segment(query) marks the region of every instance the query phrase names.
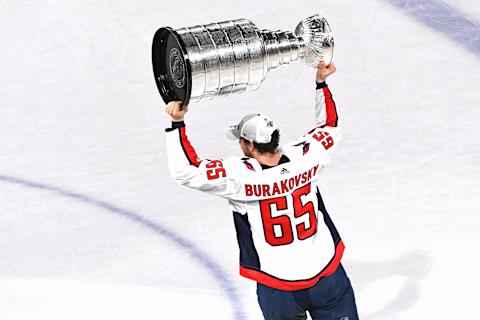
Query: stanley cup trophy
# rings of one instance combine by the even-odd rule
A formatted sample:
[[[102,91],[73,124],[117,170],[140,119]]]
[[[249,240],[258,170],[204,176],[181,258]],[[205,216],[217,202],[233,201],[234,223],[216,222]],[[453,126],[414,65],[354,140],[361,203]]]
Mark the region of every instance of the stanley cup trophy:
[[[160,28],[155,34],[152,47],[152,59],[154,75],[158,89],[165,103],[175,100],[182,101],[182,107],[192,102],[197,102],[203,99],[212,99],[218,96],[258,89],[269,70],[302,58],[309,65],[315,68],[322,59],[327,66],[332,62],[334,42],[330,27],[326,19],[316,14],[301,21],[297,26],[294,33],[287,31],[260,30],[249,20],[241,19],[191,27],[187,27],[175,30],[169,27]]]

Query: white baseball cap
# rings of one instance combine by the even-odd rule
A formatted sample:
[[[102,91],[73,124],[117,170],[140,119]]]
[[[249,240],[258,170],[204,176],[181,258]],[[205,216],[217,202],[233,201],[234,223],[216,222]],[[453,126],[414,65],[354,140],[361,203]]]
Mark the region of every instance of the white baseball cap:
[[[233,140],[239,139],[241,137],[249,141],[260,143],[268,143],[271,141],[272,133],[278,129],[272,120],[267,116],[257,113],[252,113],[254,114],[249,114],[242,118],[238,125],[232,125],[227,129],[226,134],[227,138]]]

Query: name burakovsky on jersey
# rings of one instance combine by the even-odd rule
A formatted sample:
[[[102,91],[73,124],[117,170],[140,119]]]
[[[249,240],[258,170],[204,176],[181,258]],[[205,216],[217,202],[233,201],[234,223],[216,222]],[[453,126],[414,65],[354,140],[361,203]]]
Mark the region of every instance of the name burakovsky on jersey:
[[[280,181],[274,182],[271,184],[245,184],[245,193],[247,197],[251,196],[262,197],[268,197],[278,195],[289,192],[293,190],[297,187],[306,183],[312,180],[318,170],[319,166],[318,164],[311,169],[288,179],[284,179]],[[285,174],[289,172],[286,168],[283,168],[280,174]]]

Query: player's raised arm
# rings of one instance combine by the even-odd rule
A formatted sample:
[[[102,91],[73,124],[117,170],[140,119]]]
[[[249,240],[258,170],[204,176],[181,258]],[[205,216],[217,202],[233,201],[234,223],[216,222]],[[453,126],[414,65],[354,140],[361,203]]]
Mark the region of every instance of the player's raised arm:
[[[336,68],[332,62],[328,67],[321,61],[317,68],[316,79],[316,90],[315,113],[315,122],[316,126],[329,127],[338,127],[338,117],[335,103],[333,99],[332,100],[332,95],[328,86],[326,83],[326,78],[335,72]]]
[[[177,182],[188,187],[213,194],[225,197],[233,197],[240,193],[241,187],[238,183],[229,177],[227,170],[224,166],[223,160],[219,159],[210,160],[206,159],[202,160],[198,157],[186,134],[186,128],[184,120],[185,113],[189,111],[187,107],[180,111],[180,102],[176,101],[172,101],[166,105],[165,112],[172,118],[172,127],[166,129],[166,135],[167,153],[169,169],[172,176]]]
[[[332,97],[331,91],[325,81],[327,77],[334,73],[336,69],[333,63],[327,66],[322,62],[317,66],[316,81],[315,104],[315,126],[303,137],[298,140],[294,145],[304,144],[306,143],[315,150],[324,153],[331,153],[335,148],[341,137],[339,122],[336,105]]]

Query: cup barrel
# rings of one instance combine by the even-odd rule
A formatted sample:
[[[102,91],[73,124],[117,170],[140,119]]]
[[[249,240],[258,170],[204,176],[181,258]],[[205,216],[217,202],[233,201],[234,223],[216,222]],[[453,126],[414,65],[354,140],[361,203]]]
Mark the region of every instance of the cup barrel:
[[[164,27],[157,30],[154,36],[152,47],[152,62],[154,75],[157,86],[161,96],[165,103],[172,101],[182,101],[182,107],[188,105],[191,93],[191,68],[188,59],[186,59],[187,53],[186,49],[179,35],[172,29],[168,27]]]
[[[234,20],[182,28],[176,30],[186,47],[192,72],[192,83],[191,102],[197,102],[203,100],[213,99],[219,96],[224,96],[234,93],[240,93],[258,88],[263,80],[266,72],[266,65],[264,47],[257,27],[251,21],[244,19]]]

